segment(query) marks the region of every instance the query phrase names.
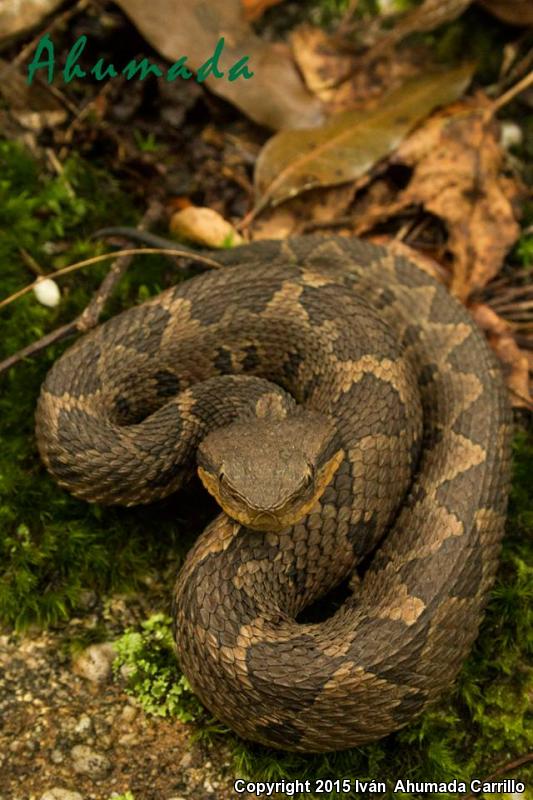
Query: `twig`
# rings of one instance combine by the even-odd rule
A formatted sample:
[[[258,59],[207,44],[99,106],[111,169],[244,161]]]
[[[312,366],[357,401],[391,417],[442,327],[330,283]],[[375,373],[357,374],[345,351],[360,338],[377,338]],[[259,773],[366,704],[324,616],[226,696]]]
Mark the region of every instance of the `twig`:
[[[50,33],[72,17],[82,12],[91,4],[92,0],[79,0],[74,6],[54,16],[50,23],[44,29],[40,29],[37,35],[26,45],[21,50],[18,54],[5,68],[0,74],[0,80],[4,80],[8,76],[10,71],[21,64],[36,46],[43,36]]]
[[[72,142],[75,133],[82,123],[93,110],[98,108],[98,106],[105,97],[110,94],[114,86],[113,82],[111,81],[103,85],[97,93],[83,108],[75,110],[74,116],[72,121],[65,132],[63,138],[63,144],[59,152],[59,160],[65,159],[68,153],[69,146]]]
[[[193,258],[215,268],[220,268],[220,263],[191,251],[166,250],[155,248],[139,248],[119,251],[85,260],[39,277],[33,283],[0,302],[0,307],[4,306],[31,290],[42,280],[59,276],[107,258],[118,257],[84,310],[73,321],[58,328],[0,362],[0,374],[22,360],[43,350],[52,344],[81,332],[85,332],[96,326],[106,302],[131,262],[131,256],[140,253],[154,253]],[[159,206],[152,206],[145,214],[139,227],[142,231],[155,221],[161,212]]]
[[[139,254],[157,254],[188,258],[190,260],[200,261],[205,264],[214,268],[220,268],[222,265],[220,263],[193,251],[157,248],[132,248],[104,254],[87,259],[67,266],[58,270],[39,277],[33,282],[14,293],[0,302],[0,309],[33,290],[37,284],[44,280],[58,277],[102,261],[119,256],[129,256]]]
[[[78,332],[77,319],[72,322],[64,325],[56,329],[35,342],[27,346],[13,355],[0,362],[0,374],[21,361],[25,358],[35,354],[45,349],[50,345],[56,342],[73,335]]]
[[[341,34],[348,30],[352,22],[360,0],[349,0],[348,5],[343,15],[337,28],[337,33]]]
[[[533,761],[533,751],[515,760],[502,765],[493,773],[481,781],[481,783],[489,782],[498,777],[504,774]],[[471,794],[463,795],[458,800],[477,800],[479,795]]]
[[[533,85],[533,70],[495,100],[493,102],[488,110],[490,115],[493,115],[505,105],[509,103],[517,95]]]
[[[45,274],[44,271],[38,263],[29,252],[27,252],[24,248],[20,248],[19,250],[21,258],[24,262],[30,271],[37,276],[41,276]]]
[[[96,325],[107,300],[128,268],[132,259],[132,255],[122,255],[115,260],[107,274],[86,307],[76,319],[77,327],[80,331],[85,332]],[[146,230],[160,219],[163,209],[159,203],[153,202],[148,208],[139,223],[138,228],[142,231]]]
[[[54,170],[61,178],[68,194],[71,199],[75,199],[76,196],[71,184],[66,177],[63,166],[57,157],[54,150],[51,148],[46,148],[45,151],[51,166]]]

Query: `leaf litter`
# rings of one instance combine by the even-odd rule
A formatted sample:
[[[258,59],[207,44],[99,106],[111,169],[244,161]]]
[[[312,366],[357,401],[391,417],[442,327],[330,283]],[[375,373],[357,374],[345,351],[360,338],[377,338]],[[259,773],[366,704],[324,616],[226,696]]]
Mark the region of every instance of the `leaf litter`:
[[[299,193],[318,186],[331,186],[366,176],[373,166],[397,147],[410,129],[435,108],[450,102],[461,95],[469,82],[473,71],[472,65],[468,64],[457,68],[411,79],[386,97],[375,108],[345,112],[333,116],[322,126],[304,130],[282,131],[269,140],[261,152],[257,161],[255,173],[256,200],[255,213],[270,204],[275,205]]]

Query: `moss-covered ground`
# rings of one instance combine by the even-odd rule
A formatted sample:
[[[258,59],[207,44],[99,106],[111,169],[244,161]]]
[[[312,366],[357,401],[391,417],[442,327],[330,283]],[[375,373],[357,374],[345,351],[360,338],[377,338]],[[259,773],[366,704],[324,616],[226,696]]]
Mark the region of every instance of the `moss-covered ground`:
[[[533,442],[521,425],[514,446],[514,476],[508,528],[496,585],[476,645],[451,693],[411,726],[381,742],[339,754],[309,757],[279,754],[232,738],[236,773],[264,779],[338,777],[369,779],[451,780],[486,776],[533,749],[533,728],[527,714],[533,689],[533,677],[527,661],[531,654],[531,627],[533,502],[532,498]],[[189,516],[172,500],[148,508],[110,509],[77,501],[56,486],[39,462],[33,432],[33,410],[44,374],[66,345],[62,343],[0,375],[0,619],[3,626],[58,625],[72,613],[84,588],[103,594],[135,590],[148,571],[179,564],[192,539]],[[21,255],[23,249],[49,271],[98,252],[88,235],[111,218],[116,223],[133,221],[139,214],[109,176],[80,161],[69,161],[62,176],[52,176],[17,145],[0,141],[0,297],[5,297],[31,281],[33,277]],[[233,736],[216,725],[192,697],[173,659],[165,607],[161,616],[149,621],[141,631],[126,633],[120,644],[120,660],[134,667],[130,683],[149,713],[172,714],[190,723],[192,736]],[[102,264],[62,279],[63,300],[57,309],[44,308],[31,293],[0,311],[0,358],[10,355],[56,326],[73,318],[85,305],[107,269]],[[106,313],[111,314],[154,293],[177,279],[177,272],[163,258],[140,258],[121,283]],[[531,764],[507,775],[533,779]],[[525,239],[518,251],[522,262],[533,256]]]

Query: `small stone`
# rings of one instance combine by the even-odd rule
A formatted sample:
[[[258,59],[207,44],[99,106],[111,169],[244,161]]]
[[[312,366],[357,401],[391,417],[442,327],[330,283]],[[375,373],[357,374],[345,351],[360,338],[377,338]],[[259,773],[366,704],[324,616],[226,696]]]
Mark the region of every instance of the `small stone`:
[[[59,750],[58,749],[54,749],[51,753],[50,757],[52,762],[56,764],[60,764],[64,761],[64,757],[63,753]]]
[[[45,792],[41,797],[40,800],[83,800],[82,795],[77,792],[68,790],[59,787],[55,787]]]
[[[92,733],[93,729],[92,719],[87,714],[83,714],[80,718],[78,722],[75,727],[75,732],[83,736]]]
[[[111,769],[111,763],[107,757],[85,745],[77,745],[72,748],[71,753],[73,760],[73,767],[74,771],[80,774],[84,774],[94,779],[105,777]]]
[[[124,734],[118,738],[118,744],[123,745],[132,745],[138,743],[138,736],[134,733],[127,733],[129,734]]]
[[[128,704],[123,709],[121,713],[121,718],[123,722],[130,723],[135,719],[138,714],[138,709],[132,705]]]
[[[181,759],[179,763],[179,768],[184,771],[190,768],[192,764],[193,758],[191,752],[186,752]]]
[[[113,644],[108,642],[104,643],[91,645],[87,648],[78,656],[74,662],[73,667],[74,672],[92,682],[97,683],[102,683],[106,682],[110,679],[112,672],[112,666],[117,654]]]

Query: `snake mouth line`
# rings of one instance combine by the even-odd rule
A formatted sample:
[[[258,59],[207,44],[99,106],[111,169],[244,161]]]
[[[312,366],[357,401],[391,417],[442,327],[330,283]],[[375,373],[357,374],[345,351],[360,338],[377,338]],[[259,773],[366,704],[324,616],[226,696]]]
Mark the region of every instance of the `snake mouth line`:
[[[258,531],[278,533],[296,524],[308,514],[321,496],[337,471],[344,457],[344,451],[340,448],[331,458],[326,461],[316,474],[310,491],[305,497],[293,496],[278,508],[256,508],[246,502],[246,498],[234,496],[230,497],[221,490],[220,482],[217,477],[202,467],[198,466],[198,474],[204,486],[215,499],[226,514],[241,524]]]

